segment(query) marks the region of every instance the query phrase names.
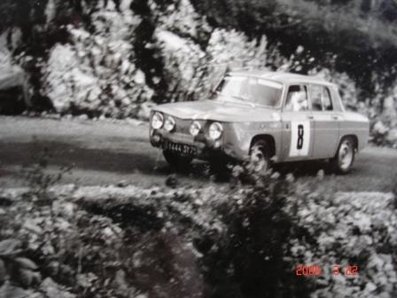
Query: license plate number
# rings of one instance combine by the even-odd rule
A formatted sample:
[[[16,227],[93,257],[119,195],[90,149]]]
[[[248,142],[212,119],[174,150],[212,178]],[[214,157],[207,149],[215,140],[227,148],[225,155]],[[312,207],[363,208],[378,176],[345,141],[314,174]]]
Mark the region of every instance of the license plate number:
[[[197,150],[196,147],[184,144],[181,144],[169,142],[165,142],[163,145],[163,149],[175,152],[180,153],[184,155],[195,155],[197,154]]]

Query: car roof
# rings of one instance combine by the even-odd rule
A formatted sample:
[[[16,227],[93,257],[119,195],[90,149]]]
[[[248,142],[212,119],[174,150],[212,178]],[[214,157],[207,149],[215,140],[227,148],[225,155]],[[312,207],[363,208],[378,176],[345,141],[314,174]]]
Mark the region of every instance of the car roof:
[[[335,86],[336,85],[327,81],[322,78],[313,76],[299,74],[280,72],[273,72],[257,70],[255,71],[235,71],[227,73],[230,75],[248,76],[262,78],[283,83],[291,84],[292,83],[304,83],[319,84]]]

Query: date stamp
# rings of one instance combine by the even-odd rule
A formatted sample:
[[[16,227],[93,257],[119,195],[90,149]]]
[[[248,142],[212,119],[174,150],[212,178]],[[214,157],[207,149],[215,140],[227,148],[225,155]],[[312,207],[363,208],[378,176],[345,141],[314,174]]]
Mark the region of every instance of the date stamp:
[[[323,267],[318,265],[313,264],[311,265],[300,264],[295,267],[295,275],[301,277],[318,277],[324,275],[326,271],[325,271]],[[333,265],[329,267],[327,267],[329,272],[333,276],[343,275],[346,277],[357,277],[359,274],[359,267],[356,265],[348,265],[344,266],[338,265]]]

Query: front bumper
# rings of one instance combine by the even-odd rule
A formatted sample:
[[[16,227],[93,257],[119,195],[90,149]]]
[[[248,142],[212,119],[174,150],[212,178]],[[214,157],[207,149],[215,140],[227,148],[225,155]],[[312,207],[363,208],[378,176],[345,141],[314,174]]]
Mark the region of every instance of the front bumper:
[[[222,139],[215,141],[209,139],[202,135],[199,135],[195,137],[186,134],[175,132],[170,133],[162,129],[157,130],[151,129],[150,132],[150,139],[152,146],[160,148],[164,150],[170,150],[178,153],[182,155],[186,155],[195,158],[206,160],[208,160],[219,157],[221,155],[226,157],[222,144]]]

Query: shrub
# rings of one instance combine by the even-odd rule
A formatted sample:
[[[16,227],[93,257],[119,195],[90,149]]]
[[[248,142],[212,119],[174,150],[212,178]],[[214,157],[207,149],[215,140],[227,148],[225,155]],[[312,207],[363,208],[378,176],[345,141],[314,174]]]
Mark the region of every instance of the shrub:
[[[306,183],[294,180],[293,176],[281,177],[278,173],[254,174],[248,166],[243,165],[236,173],[237,183],[232,187],[213,185],[196,188],[189,186],[172,188],[160,187],[144,189],[130,185],[101,187],[77,187],[73,186],[41,187],[44,191],[5,191],[0,196],[0,238],[0,293],[20,293],[34,297],[44,291],[49,298],[62,296],[71,297],[131,297],[186,297],[309,297],[337,296],[368,297],[379,294],[390,298],[396,290],[397,275],[395,266],[397,249],[395,203],[394,194],[362,193],[337,193],[335,189],[324,189],[319,182],[323,175]],[[315,279],[295,276],[297,264],[316,264],[324,268],[323,275]],[[331,275],[330,269],[335,263],[344,267],[349,264],[359,266],[359,276],[352,279],[341,274],[338,278]]]

